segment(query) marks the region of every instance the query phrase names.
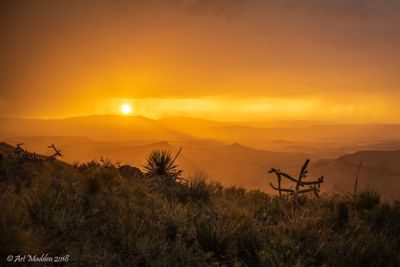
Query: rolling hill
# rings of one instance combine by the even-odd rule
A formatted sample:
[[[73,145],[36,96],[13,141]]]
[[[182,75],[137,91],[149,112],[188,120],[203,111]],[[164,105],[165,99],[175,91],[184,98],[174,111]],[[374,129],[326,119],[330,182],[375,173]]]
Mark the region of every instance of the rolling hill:
[[[311,165],[311,173],[316,176],[323,175],[327,176],[325,188],[328,192],[343,193],[353,192],[356,174],[360,161],[362,161],[362,165],[359,174],[359,188],[367,188],[375,190],[389,197],[398,199],[400,195],[400,150],[393,151],[361,151],[351,154],[344,155],[334,159],[328,160],[321,160]]]

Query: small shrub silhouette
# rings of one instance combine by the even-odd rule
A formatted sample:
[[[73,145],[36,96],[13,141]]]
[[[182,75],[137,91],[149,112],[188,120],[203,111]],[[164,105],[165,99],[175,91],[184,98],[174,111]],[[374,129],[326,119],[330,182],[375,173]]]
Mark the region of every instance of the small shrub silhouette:
[[[236,236],[237,233],[240,226],[239,218],[220,214],[216,214],[213,218],[204,218],[200,221],[196,223],[196,236],[199,243],[203,248],[209,251],[212,251],[216,256],[220,256],[226,253],[231,243]]]
[[[169,181],[175,181],[179,177],[183,170],[178,169],[177,164],[176,166],[175,161],[180,151],[178,153],[174,158],[169,151],[155,150],[150,153],[150,154],[147,158],[145,163],[143,167],[148,177],[152,177],[157,176]]]
[[[349,205],[348,203],[344,201],[339,201],[336,207],[336,218],[337,226],[340,227],[341,227],[348,222],[349,218]]]
[[[209,203],[211,199],[209,187],[206,181],[202,178],[197,177],[189,181],[187,189],[189,199],[195,202],[198,202]]]
[[[360,210],[369,210],[380,204],[380,194],[374,191],[367,190],[367,191],[362,192],[358,195],[357,196],[355,200],[355,206]]]

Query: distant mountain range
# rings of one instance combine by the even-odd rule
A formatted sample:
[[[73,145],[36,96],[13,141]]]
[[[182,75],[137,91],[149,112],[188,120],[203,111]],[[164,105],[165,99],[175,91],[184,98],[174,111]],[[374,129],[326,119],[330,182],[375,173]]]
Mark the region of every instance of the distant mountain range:
[[[14,145],[22,141],[27,149],[44,154],[51,153],[47,147],[50,143],[54,143],[63,150],[64,158],[67,162],[86,161],[102,157],[141,167],[150,150],[161,149],[176,152],[181,146],[184,150],[178,159],[178,163],[184,170],[184,174],[188,176],[204,171],[210,178],[219,180],[228,185],[238,185],[256,189],[270,190],[268,183],[276,179],[267,173],[270,168],[274,167],[296,175],[306,158],[311,158],[310,175],[316,176],[323,175],[327,178],[323,189],[329,192],[347,193],[353,190],[354,180],[359,162],[363,161],[360,176],[360,186],[374,187],[389,197],[400,193],[400,125],[312,125],[299,123],[285,128],[265,128],[225,122],[219,122],[183,117],[178,117],[155,120],[142,117],[108,116],[90,116],[54,120],[0,119],[0,139]]]
[[[139,140],[158,141],[162,140],[177,141],[199,139],[212,139],[229,143],[237,142],[247,146],[271,150],[319,152],[328,150],[337,151],[336,155],[343,153],[347,148],[354,147],[349,150],[355,152],[358,148],[393,140],[400,140],[400,125],[379,124],[363,125],[339,124],[340,125],[314,124],[307,122],[280,122],[278,127],[265,127],[265,123],[260,122],[258,128],[252,123],[243,123],[220,122],[184,117],[174,117],[155,120],[138,116],[94,115],[93,116],[46,120],[32,119],[20,119],[0,118],[0,137],[29,136],[84,136],[96,140],[120,141],[125,140]]]

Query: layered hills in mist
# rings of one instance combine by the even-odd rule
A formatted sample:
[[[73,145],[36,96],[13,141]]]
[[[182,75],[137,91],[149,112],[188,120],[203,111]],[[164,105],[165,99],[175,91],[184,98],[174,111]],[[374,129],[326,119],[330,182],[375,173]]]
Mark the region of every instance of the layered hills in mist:
[[[311,159],[310,174],[314,176],[324,175],[327,179],[322,189],[330,193],[346,193],[352,191],[359,162],[363,161],[360,173],[360,186],[373,188],[390,197],[400,195],[400,190],[397,186],[400,176],[400,125],[329,125],[316,122],[242,123],[220,122],[184,117],[177,117],[155,120],[143,117],[127,116],[96,115],[94,116],[47,120],[16,119],[4,118],[0,119],[0,138],[10,144],[23,143],[28,150],[44,154],[49,153],[48,144],[55,143],[63,152],[65,162],[82,162],[102,157],[140,167],[150,151],[157,149],[168,150],[174,152],[183,146],[183,152],[179,157],[177,162],[184,171],[184,175],[189,176],[203,171],[210,179],[219,180],[225,184],[242,186],[253,189],[259,188],[270,192],[269,182],[276,179],[267,173],[273,166],[296,176],[306,157]]]

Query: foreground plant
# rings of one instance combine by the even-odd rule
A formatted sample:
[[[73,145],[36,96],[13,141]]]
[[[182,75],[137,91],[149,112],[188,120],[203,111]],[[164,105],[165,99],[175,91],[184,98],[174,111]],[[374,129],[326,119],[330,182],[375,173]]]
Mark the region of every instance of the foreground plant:
[[[146,162],[143,166],[146,174],[149,178],[156,176],[165,178],[169,180],[176,180],[180,176],[182,172],[175,163],[176,160],[180,153],[182,149],[181,147],[177,154],[172,158],[171,152],[167,151],[159,150],[153,150],[147,158]]]

